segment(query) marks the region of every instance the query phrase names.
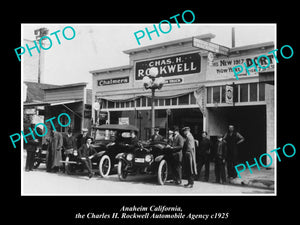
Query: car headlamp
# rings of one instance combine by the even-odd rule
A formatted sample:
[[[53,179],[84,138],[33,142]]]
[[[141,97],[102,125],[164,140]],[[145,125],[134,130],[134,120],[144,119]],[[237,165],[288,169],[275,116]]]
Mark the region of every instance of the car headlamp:
[[[126,159],[128,161],[132,161],[133,157],[133,155],[131,154],[127,154]]]
[[[151,162],[152,158],[152,156],[150,155],[146,155],[145,158],[145,162]]]

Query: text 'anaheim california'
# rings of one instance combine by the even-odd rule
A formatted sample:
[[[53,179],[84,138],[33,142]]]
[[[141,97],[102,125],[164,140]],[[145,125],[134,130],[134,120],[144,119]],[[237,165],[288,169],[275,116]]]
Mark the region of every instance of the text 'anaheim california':
[[[150,207],[142,206],[138,206],[132,205],[134,206],[124,206],[119,210],[122,212],[139,212],[143,211],[143,212],[147,211],[154,212],[162,212],[160,213],[167,212],[182,212],[182,211],[181,207],[175,206],[170,207],[163,205],[155,206],[157,205],[151,205]]]

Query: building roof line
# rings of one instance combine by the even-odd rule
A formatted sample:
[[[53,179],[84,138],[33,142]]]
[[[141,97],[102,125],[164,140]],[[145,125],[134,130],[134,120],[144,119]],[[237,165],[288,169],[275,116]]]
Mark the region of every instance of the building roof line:
[[[74,87],[81,86],[85,86],[89,83],[85,82],[81,82],[79,83],[75,83],[63,85],[61,85],[54,87],[49,87],[43,88],[41,89],[47,90],[58,89],[63,88]]]
[[[123,51],[123,53],[130,54],[142,51],[146,51],[152,49],[164,47],[178,44],[186,42],[191,42],[193,37],[186,37],[188,38],[184,38],[171,41],[155,44],[142,47],[140,47]],[[195,37],[199,39],[211,39],[215,37],[215,35],[211,33],[209,33],[205,34],[196,36]]]
[[[130,69],[134,66],[130,65],[124,65],[122,66],[114,67],[102,69],[94,70],[88,72],[93,74],[96,73],[102,73],[116,71],[121,70],[121,71],[123,70]]]

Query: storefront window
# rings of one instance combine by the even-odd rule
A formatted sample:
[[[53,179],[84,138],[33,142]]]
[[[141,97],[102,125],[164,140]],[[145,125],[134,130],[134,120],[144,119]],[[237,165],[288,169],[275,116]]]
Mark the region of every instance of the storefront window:
[[[257,101],[257,83],[250,83],[250,101]]]
[[[133,107],[134,109],[135,105],[135,101],[130,101],[130,107]]]
[[[142,97],[141,99],[142,101],[142,107],[146,107],[146,97]]]
[[[188,105],[189,103],[189,95],[184,95],[179,97],[178,98],[178,104],[181,105]]]
[[[159,99],[159,106],[164,106],[164,99]]]
[[[193,93],[191,93],[190,96],[191,101],[190,104],[196,104],[196,99]]]
[[[207,103],[211,103],[211,99],[212,95],[211,97],[212,89],[211,87],[207,87]]]
[[[172,99],[171,102],[172,100],[172,105],[177,105],[177,98],[172,98]]]
[[[106,101],[108,102],[108,108],[114,108],[114,102],[110,101]]]
[[[166,99],[165,102],[166,107],[167,106],[171,105],[171,100],[170,99]]]
[[[264,101],[265,99],[265,84],[263,83],[259,83],[259,101]]]
[[[248,100],[248,84],[241,84],[240,87],[240,102],[247,102]]]
[[[140,102],[141,98],[138,98],[136,101],[136,107],[140,107],[141,105],[141,100]]]
[[[149,97],[147,106],[150,107],[152,103],[152,98],[150,98]]]
[[[221,97],[221,102],[224,103],[227,101],[225,100],[226,94],[226,86],[221,86],[221,92],[222,90]]]
[[[238,85],[233,85],[233,100],[234,102],[238,102]]]
[[[107,101],[103,99],[102,100],[102,108],[105,108],[103,109],[107,108]]]
[[[213,102],[216,103],[214,102],[220,103],[220,86],[215,86],[217,87],[213,87]]]

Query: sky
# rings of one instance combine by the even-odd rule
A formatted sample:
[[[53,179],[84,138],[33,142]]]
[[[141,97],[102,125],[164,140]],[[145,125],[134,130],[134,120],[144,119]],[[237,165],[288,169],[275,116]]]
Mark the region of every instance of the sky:
[[[276,44],[276,26],[273,24],[186,24],[180,24],[180,29],[176,24],[172,24],[171,31],[165,34],[161,32],[159,38],[154,32],[150,41],[147,36],[140,40],[141,44],[139,45],[135,38],[134,33],[140,30],[145,30],[146,26],[149,30],[153,29],[153,24],[143,24],[138,24],[22,24],[21,32],[22,34],[21,39],[35,40],[34,30],[45,26],[49,31],[48,37],[52,39],[52,47],[45,51],[45,60],[44,69],[45,73],[44,82],[50,84],[56,84],[61,85],[73,83],[84,82],[88,83],[88,88],[92,88],[92,76],[89,71],[127,65],[129,64],[129,56],[122,51],[131,49],[165,42],[209,33],[217,36],[210,41],[224,46],[231,47],[231,28],[235,27],[235,35],[236,47],[265,42],[272,41]],[[72,26],[75,30],[76,34],[72,40],[66,40],[62,34],[62,30],[67,26]],[[57,33],[61,44],[58,44],[54,35],[49,34],[58,30],[61,30]],[[70,29],[66,29],[66,37],[72,37]],[[167,27],[162,27],[163,30],[168,30],[168,24]],[[32,54],[38,54],[35,50]]]

